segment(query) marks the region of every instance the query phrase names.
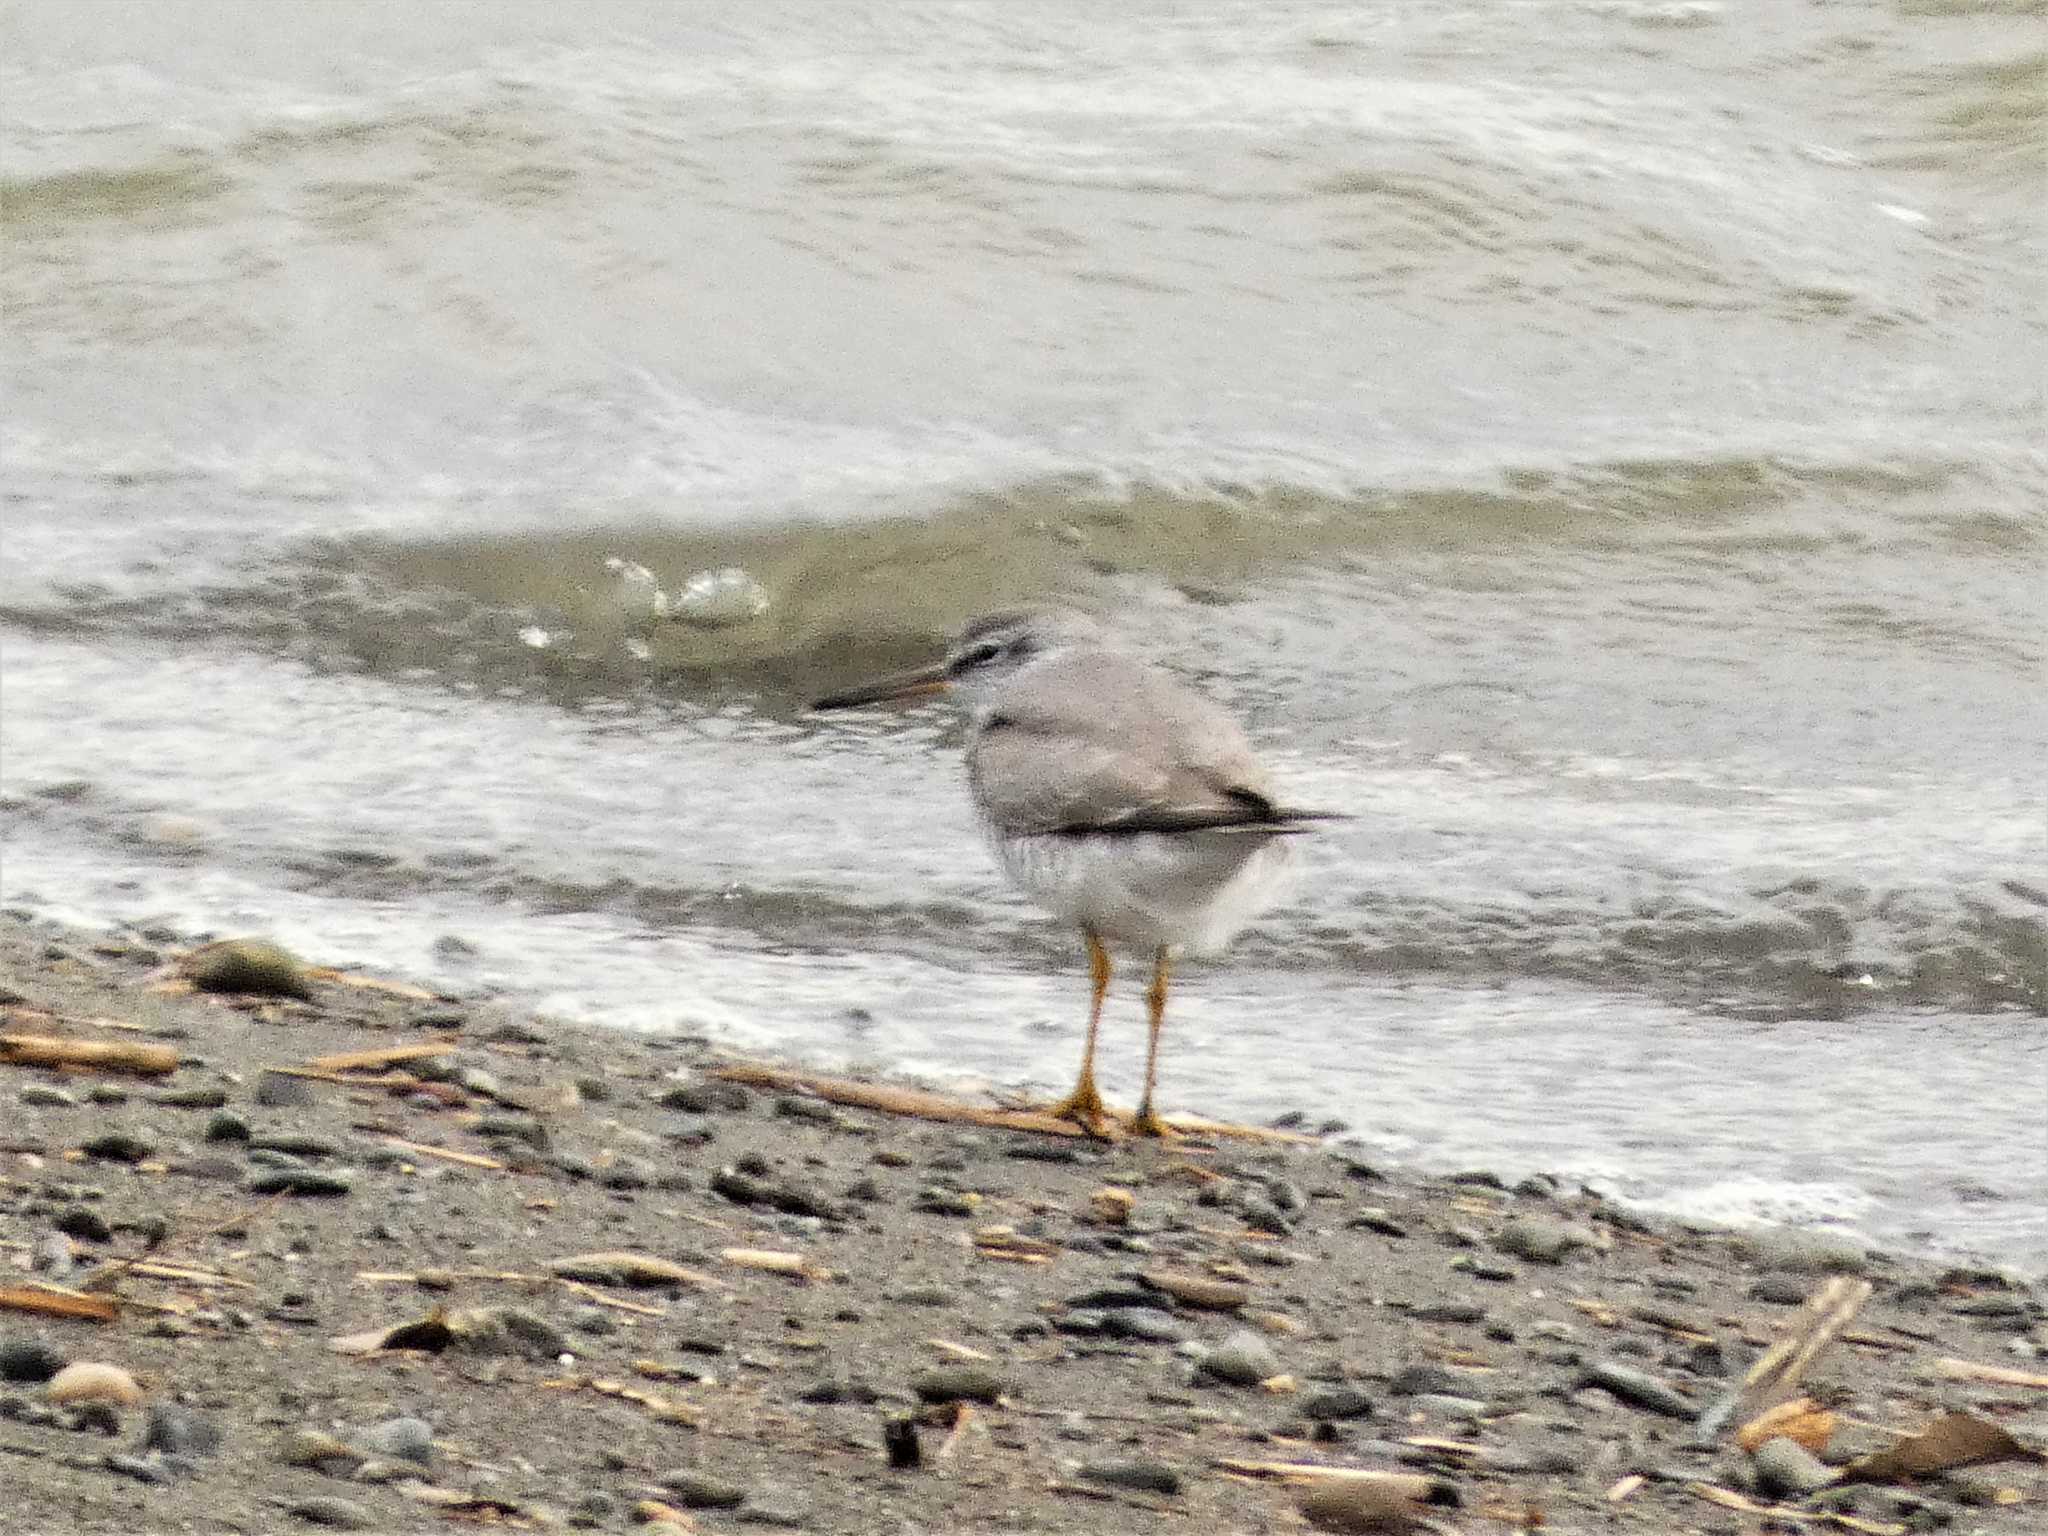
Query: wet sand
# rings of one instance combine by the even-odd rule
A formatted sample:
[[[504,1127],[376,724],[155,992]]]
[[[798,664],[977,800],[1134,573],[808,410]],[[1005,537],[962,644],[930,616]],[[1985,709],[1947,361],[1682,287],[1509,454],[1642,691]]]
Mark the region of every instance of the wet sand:
[[[17,909],[0,916],[1,1032],[176,1048],[176,1070],[145,1077],[0,1064],[0,1291],[70,1299],[102,1320],[0,1312],[0,1528],[13,1533],[441,1529],[466,1519],[550,1528],[879,1533],[1367,1530],[1428,1519],[1451,1531],[2041,1530],[2048,1471],[2021,1459],[1895,1483],[1778,1494],[1814,1468],[1782,1454],[1759,1459],[1695,1426],[1832,1273],[1868,1279],[1874,1292],[1801,1385],[1834,1418],[1825,1463],[1881,1449],[1946,1410],[1968,1410],[2037,1448],[2048,1444],[2048,1316],[2029,1280],[1871,1252],[1838,1235],[1709,1231],[1652,1220],[1553,1181],[1423,1177],[1329,1146],[1184,1139],[1107,1145],[999,1128],[927,1122],[721,1079],[727,1059],[708,1041],[623,1038],[530,1018],[504,1004],[315,980],[305,1001],[166,989],[183,936],[81,934]],[[1304,1463],[1422,1475],[1428,1506],[1298,1511],[1301,1494],[1254,1463]],[[141,1402],[52,1401],[51,1370],[102,1361],[132,1374]],[[444,1052],[374,1068],[287,1077],[320,1056],[440,1042]]]

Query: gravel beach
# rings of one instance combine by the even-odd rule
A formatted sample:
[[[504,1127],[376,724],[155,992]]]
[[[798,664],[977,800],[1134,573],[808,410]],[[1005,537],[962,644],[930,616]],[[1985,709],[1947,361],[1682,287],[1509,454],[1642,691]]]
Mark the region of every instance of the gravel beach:
[[[1539,1177],[1511,1188],[1481,1171],[1444,1179],[1366,1163],[1342,1146],[1207,1139],[1115,1144],[877,1113],[786,1086],[740,1086],[709,1042],[601,1035],[509,1009],[314,973],[304,998],[199,992],[169,977],[184,936],[82,934],[18,909],[0,916],[1,1035],[174,1049],[171,1072],[0,1068],[0,1529],[15,1533],[535,1528],[882,1533],[1401,1530],[1691,1533],[1790,1530],[2017,1532],[2048,1530],[2048,1468],[2028,1452],[1915,1478],[1839,1471],[1956,1411],[2035,1450],[2048,1445],[2048,1315],[2031,1280],[1871,1252],[1840,1234],[1714,1231],[1665,1224]],[[1756,1443],[1696,1425],[1833,1276],[1872,1290],[1796,1388],[1812,1402],[1799,1433]],[[1296,1485],[1272,1469],[1309,1464],[1409,1476]]]

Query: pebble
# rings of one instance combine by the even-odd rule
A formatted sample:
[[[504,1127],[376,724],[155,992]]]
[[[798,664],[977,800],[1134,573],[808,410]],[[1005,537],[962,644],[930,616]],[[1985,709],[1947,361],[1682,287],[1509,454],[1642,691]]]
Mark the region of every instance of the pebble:
[[[1242,1307],[1250,1298],[1250,1288],[1243,1284],[1180,1271],[1154,1269],[1141,1272],[1137,1277],[1142,1284],[1183,1304],[1201,1310],[1232,1311]]]
[[[329,1463],[344,1463],[351,1467],[365,1459],[359,1450],[325,1431],[316,1429],[300,1429],[288,1437],[279,1451],[278,1459],[285,1465],[302,1467],[323,1468]]]
[[[799,1401],[813,1404],[834,1405],[843,1403],[872,1404],[878,1400],[879,1394],[873,1386],[858,1378],[823,1378],[799,1392]]]
[[[1793,1275],[1773,1273],[1760,1277],[1750,1289],[1750,1295],[1756,1299],[1775,1305],[1795,1306],[1803,1303],[1809,1291],[1807,1283]]]
[[[1406,1397],[1434,1394],[1459,1395],[1469,1390],[1469,1379],[1455,1373],[1447,1367],[1430,1363],[1421,1363],[1406,1367],[1391,1380],[1387,1390],[1391,1395]]]
[[[1460,1502],[1454,1485],[1420,1478],[1414,1487],[1424,1495],[1418,1501],[1405,1481],[1340,1482],[1311,1488],[1300,1497],[1299,1511],[1314,1527],[1353,1536],[1419,1532],[1429,1529],[1424,1522],[1423,1505],[1455,1505]]]
[[[742,1524],[784,1529],[801,1529],[809,1523],[810,1509],[801,1496],[793,1492],[776,1489],[760,1489],[750,1493],[748,1501],[736,1511],[734,1518]]]
[[[233,1111],[221,1110],[210,1117],[203,1133],[206,1140],[215,1142],[230,1141],[249,1142],[252,1138],[252,1130],[248,1120]]]
[[[1198,1374],[1233,1385],[1252,1386],[1281,1374],[1281,1364],[1271,1345],[1258,1335],[1248,1330],[1240,1329],[1229,1335],[1222,1344],[1204,1354],[1198,1363]]]
[[[791,1214],[830,1218],[837,1215],[836,1208],[820,1196],[800,1187],[749,1173],[732,1164],[720,1168],[711,1180],[711,1190],[734,1203],[749,1206],[763,1205]]]
[[[299,1197],[326,1198],[348,1196],[353,1190],[352,1180],[340,1174],[307,1168],[270,1168],[253,1171],[244,1183],[250,1193],[261,1195],[282,1194]]]
[[[1857,1240],[1840,1233],[1783,1228],[1768,1228],[1744,1234],[1737,1245],[1747,1250],[1757,1263],[1776,1273],[1815,1276],[1864,1273],[1869,1263],[1869,1250]]]
[[[198,1411],[177,1403],[159,1403],[150,1408],[140,1444],[143,1452],[161,1452],[168,1456],[189,1457],[213,1455],[220,1447],[222,1435],[218,1425]]]
[[[1188,1338],[1188,1331],[1163,1310],[1150,1307],[1133,1307],[1109,1311],[1102,1315],[1102,1331],[1112,1337],[1166,1344],[1179,1344]]]
[[[1603,1389],[1630,1406],[1675,1418],[1690,1420],[1697,1416],[1699,1409],[1692,1401],[1649,1373],[1613,1361],[1595,1360],[1585,1368],[1582,1381]]]
[[[317,1094],[312,1081],[276,1071],[266,1070],[260,1074],[255,1091],[255,1101],[261,1106],[277,1108],[303,1107],[316,1102]]]
[[[448,1315],[456,1346],[478,1354],[515,1355],[550,1362],[562,1355],[577,1353],[564,1334],[546,1319],[526,1309],[512,1306],[468,1308]]]
[[[0,1380],[16,1383],[40,1383],[50,1380],[66,1367],[66,1357],[51,1345],[41,1339],[11,1339],[0,1342]]]
[[[378,1456],[429,1465],[433,1456],[433,1430],[431,1424],[415,1416],[399,1416],[377,1423],[364,1430],[356,1437],[359,1447]]]
[[[102,1362],[80,1361],[66,1366],[49,1379],[45,1392],[49,1401],[57,1404],[105,1402],[128,1406],[140,1405],[144,1397],[143,1391],[132,1375],[122,1368]]]
[[[88,1157],[131,1164],[139,1163],[149,1158],[155,1149],[154,1143],[141,1136],[123,1131],[112,1131],[96,1136],[81,1144],[80,1150]]]
[[[301,1500],[290,1505],[288,1513],[309,1523],[342,1530],[369,1530],[377,1524],[375,1517],[361,1504],[338,1496],[320,1495]]]
[[[1753,1469],[1759,1486],[1766,1492],[1781,1498],[1802,1497],[1834,1482],[1839,1475],[1798,1443],[1779,1435],[1758,1448],[1753,1458]]]
[[[1182,1476],[1176,1469],[1162,1462],[1144,1459],[1085,1462],[1077,1471],[1083,1481],[1139,1492],[1175,1496],[1182,1491]]]
[[[311,998],[311,989],[303,964],[288,949],[264,939],[229,939],[205,945],[185,957],[182,969],[195,986],[206,991]]]
[[[996,1372],[977,1365],[963,1364],[937,1367],[918,1374],[911,1382],[912,1389],[921,1400],[936,1403],[964,1400],[993,1404],[1005,1389],[1006,1383]]]
[[[1415,1320],[1423,1322],[1459,1324],[1478,1324],[1486,1318],[1487,1308],[1473,1303],[1454,1302],[1430,1305],[1416,1308],[1410,1314]]]
[[[227,1103],[228,1096],[225,1090],[216,1086],[165,1091],[152,1096],[154,1102],[165,1107],[188,1109],[219,1109]]]
[[[160,1485],[171,1480],[171,1472],[164,1458],[153,1455],[135,1455],[123,1453],[111,1453],[104,1458],[104,1465],[110,1470],[132,1478],[147,1485]]]
[[[25,1105],[37,1107],[66,1108],[80,1107],[81,1100],[75,1095],[64,1089],[40,1083],[28,1083],[21,1088],[18,1095],[19,1101]]]
[[[1356,1212],[1347,1223],[1349,1227],[1369,1230],[1394,1238],[1404,1238],[1408,1236],[1408,1229],[1383,1208],[1369,1207]]]
[[[685,1509],[733,1509],[745,1502],[748,1493],[744,1486],[702,1474],[690,1469],[667,1472],[659,1478],[660,1485]]]
[[[1351,1420],[1370,1416],[1373,1410],[1372,1398],[1356,1388],[1340,1386],[1316,1390],[1304,1396],[1296,1406],[1296,1412],[1303,1418],[1326,1421]]]
[[[1496,1249],[1534,1263],[1560,1264],[1569,1252],[1593,1245],[1590,1235],[1570,1224],[1542,1218],[1522,1217],[1508,1221],[1494,1241]]]

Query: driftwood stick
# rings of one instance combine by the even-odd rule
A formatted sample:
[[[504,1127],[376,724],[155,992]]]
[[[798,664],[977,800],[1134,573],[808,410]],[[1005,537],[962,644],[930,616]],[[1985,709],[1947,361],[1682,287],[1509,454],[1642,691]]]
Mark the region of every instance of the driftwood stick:
[[[176,1070],[179,1052],[172,1046],[120,1041],[88,1041],[52,1036],[0,1034],[0,1062],[16,1065],[131,1073],[139,1075],[164,1075]]]

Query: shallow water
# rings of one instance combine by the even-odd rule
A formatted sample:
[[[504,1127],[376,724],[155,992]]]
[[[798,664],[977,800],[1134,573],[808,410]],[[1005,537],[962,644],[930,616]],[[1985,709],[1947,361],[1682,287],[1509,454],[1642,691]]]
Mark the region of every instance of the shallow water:
[[[638,1028],[708,1028],[755,1047],[1001,1084],[1062,1085],[1077,1056],[1085,984],[1076,944],[1006,891],[974,836],[943,711],[810,718],[802,701],[868,671],[921,659],[965,616],[1049,592],[1088,602],[1246,716],[1294,798],[1357,818],[1316,838],[1301,886],[1218,965],[1185,972],[1167,1044],[1167,1098],[1221,1114],[1303,1111],[1417,1163],[1553,1169],[1715,1217],[1829,1219],[1893,1240],[2048,1266],[2048,853],[2043,364],[2048,57],[2023,9],[1963,4],[1747,10],[1701,3],[1100,8],[373,4],[297,9],[15,2],[0,9],[0,282],[7,321],[1,641],[4,893],[93,921],[272,931],[311,950]],[[1124,974],[1104,1045],[1112,1094],[1135,1086],[1140,981]]]

